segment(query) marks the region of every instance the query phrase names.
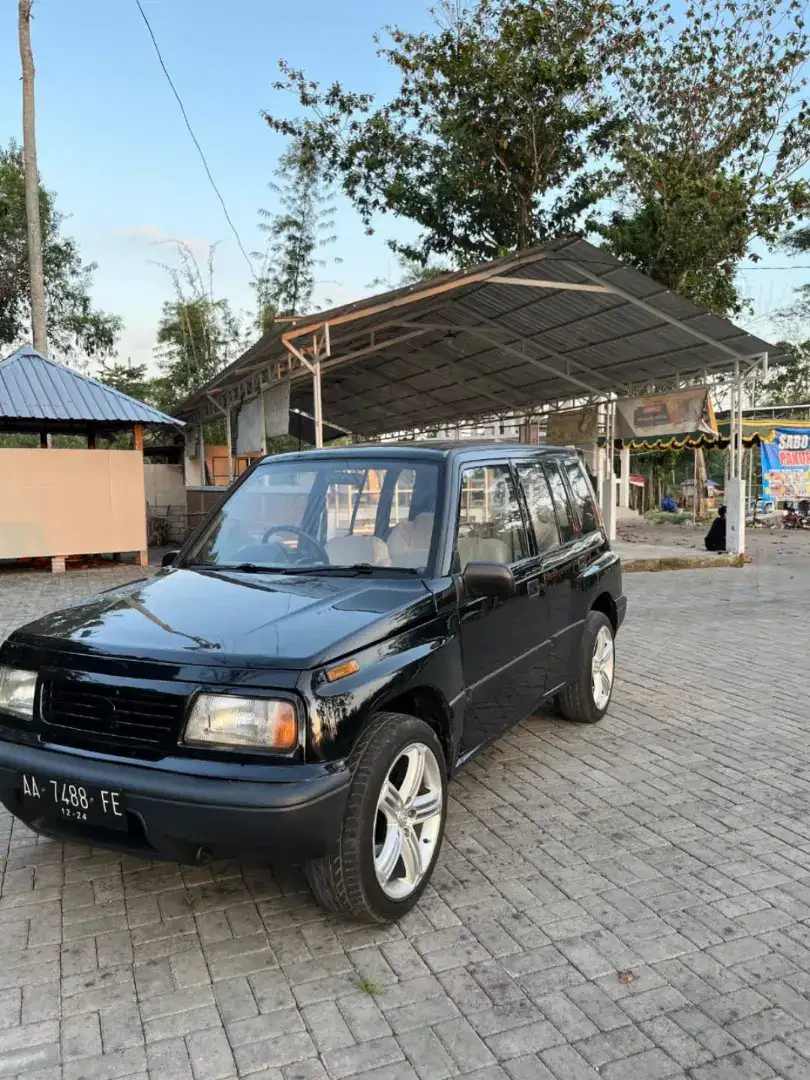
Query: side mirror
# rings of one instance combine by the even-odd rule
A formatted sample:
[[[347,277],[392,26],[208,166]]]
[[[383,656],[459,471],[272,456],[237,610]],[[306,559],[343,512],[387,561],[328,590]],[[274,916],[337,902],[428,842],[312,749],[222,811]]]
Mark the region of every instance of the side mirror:
[[[470,598],[483,597],[488,597],[500,599],[509,599],[515,595],[516,589],[514,577],[508,566],[499,563],[483,562],[472,562],[467,564],[462,574],[462,579],[466,593]]]
[[[161,567],[165,568],[173,565],[179,553],[179,550],[171,550],[164,553],[161,560]]]

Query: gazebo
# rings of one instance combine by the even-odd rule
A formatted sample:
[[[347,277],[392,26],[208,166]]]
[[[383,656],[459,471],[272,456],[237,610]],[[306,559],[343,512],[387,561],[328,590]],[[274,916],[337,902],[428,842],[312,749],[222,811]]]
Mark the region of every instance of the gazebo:
[[[147,563],[146,518],[143,458],[143,435],[145,426],[182,426],[180,421],[76,371],[41,355],[30,347],[23,347],[0,363],[0,433],[34,436],[31,446],[0,447],[0,560],[50,557],[52,571],[65,570],[65,557],[114,553],[134,553],[141,566]],[[86,445],[75,448],[51,448],[53,435],[78,435]],[[126,448],[101,447],[100,443],[121,442],[120,435],[128,435]]]

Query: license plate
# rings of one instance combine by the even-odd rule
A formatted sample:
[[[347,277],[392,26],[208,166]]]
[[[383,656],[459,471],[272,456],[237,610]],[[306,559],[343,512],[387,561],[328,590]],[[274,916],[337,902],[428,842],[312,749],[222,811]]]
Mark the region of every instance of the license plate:
[[[120,791],[95,787],[65,780],[40,777],[24,773],[21,778],[23,804],[29,813],[44,817],[55,817],[70,821],[121,830],[127,830],[124,796]]]

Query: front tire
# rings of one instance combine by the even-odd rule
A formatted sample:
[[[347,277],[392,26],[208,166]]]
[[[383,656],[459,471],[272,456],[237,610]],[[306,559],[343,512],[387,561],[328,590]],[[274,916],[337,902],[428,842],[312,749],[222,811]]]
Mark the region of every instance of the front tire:
[[[422,720],[402,714],[382,713],[374,717],[360,735],[350,759],[352,780],[337,852],[311,861],[305,871],[316,900],[328,911],[362,921],[380,923],[398,919],[416,904],[431,878],[443,837],[447,807],[447,770],[442,746],[434,730]]]
[[[610,621],[601,611],[591,611],[586,619],[581,641],[581,654],[578,679],[558,694],[557,705],[560,713],[566,720],[577,723],[598,723],[608,710],[612,696],[615,672],[615,641],[613,627]]]

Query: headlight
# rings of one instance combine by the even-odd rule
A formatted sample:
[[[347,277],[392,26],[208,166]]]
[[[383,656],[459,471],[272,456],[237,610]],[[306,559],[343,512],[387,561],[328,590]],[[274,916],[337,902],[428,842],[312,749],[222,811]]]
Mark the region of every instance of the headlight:
[[[36,673],[10,667],[0,666],[0,711],[4,711],[25,720],[33,719],[35,694],[37,677]]]
[[[224,695],[201,694],[197,697],[185,728],[184,741],[188,745],[287,751],[294,748],[298,740],[298,727],[296,710],[292,702],[274,699],[255,699]]]

